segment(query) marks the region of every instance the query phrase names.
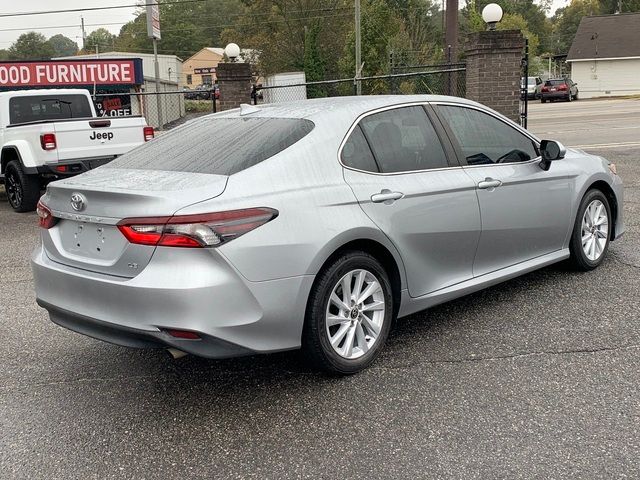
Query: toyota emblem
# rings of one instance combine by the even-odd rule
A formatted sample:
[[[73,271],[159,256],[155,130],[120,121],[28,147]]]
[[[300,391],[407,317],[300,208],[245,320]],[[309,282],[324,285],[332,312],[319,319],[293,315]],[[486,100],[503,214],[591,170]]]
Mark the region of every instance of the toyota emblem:
[[[78,193],[73,193],[71,196],[70,202],[72,207],[75,211],[83,211],[86,205],[86,200],[84,196],[82,194]]]

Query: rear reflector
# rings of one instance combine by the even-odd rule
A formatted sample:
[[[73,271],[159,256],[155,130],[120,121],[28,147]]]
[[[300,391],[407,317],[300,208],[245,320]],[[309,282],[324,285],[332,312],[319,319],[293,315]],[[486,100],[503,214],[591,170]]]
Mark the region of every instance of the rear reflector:
[[[274,219],[278,214],[277,210],[263,207],[204,214],[186,215],[167,217],[154,217],[123,219],[117,226],[130,243],[154,246],[185,247],[190,248],[215,247],[228,242]]]
[[[181,330],[169,329],[164,331],[173,337],[182,339],[195,340],[199,340],[201,337],[197,334],[193,332]]]
[[[49,208],[40,201],[39,201],[37,205],[36,212],[38,216],[39,220],[39,225],[41,228],[48,229],[52,228],[57,222],[57,218],[53,217],[53,216]]]
[[[59,172],[67,172],[68,170],[68,166],[66,165],[60,165],[55,167],[55,170]]]
[[[54,133],[43,133],[45,134],[41,134],[40,139],[41,146],[43,150],[55,150],[57,146],[56,143],[56,137]]]
[[[150,126],[145,126],[143,129],[143,133],[145,143],[146,142],[152,140],[154,137],[154,128]]]

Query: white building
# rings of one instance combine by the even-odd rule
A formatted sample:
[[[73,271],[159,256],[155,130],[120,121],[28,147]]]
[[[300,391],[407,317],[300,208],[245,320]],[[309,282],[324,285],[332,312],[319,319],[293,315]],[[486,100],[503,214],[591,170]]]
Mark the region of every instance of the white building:
[[[571,79],[578,84],[580,98],[618,96],[640,94],[640,13],[583,17],[565,61],[571,64]]]

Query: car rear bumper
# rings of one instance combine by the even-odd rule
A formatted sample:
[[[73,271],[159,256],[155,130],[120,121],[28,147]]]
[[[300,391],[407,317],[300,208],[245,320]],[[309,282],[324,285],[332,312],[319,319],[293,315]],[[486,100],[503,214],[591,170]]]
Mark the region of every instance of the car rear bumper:
[[[106,164],[118,157],[113,155],[111,156],[74,159],[67,160],[35,167],[25,167],[24,169],[25,173],[30,174],[55,175],[61,177],[67,177],[79,174]],[[58,170],[58,167],[66,167],[64,171]]]
[[[74,331],[109,342],[125,346],[143,348],[171,347],[196,355],[211,358],[221,358],[299,348],[307,298],[314,276],[302,276],[262,282],[248,282],[217,252],[205,249],[158,248],[151,261],[136,277],[130,279],[89,272],[57,263],[48,258],[43,248],[38,247],[32,257],[37,303],[48,311],[52,322]],[[167,330],[181,330],[198,333],[199,341],[172,337]]]
[[[544,92],[540,94],[542,99],[567,99],[569,95],[569,92],[565,91],[559,91],[555,92]]]

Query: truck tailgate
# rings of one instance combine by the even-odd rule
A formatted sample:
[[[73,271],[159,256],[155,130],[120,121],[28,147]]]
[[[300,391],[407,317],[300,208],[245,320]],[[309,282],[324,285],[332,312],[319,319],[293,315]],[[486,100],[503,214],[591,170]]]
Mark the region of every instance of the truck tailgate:
[[[57,142],[58,157],[59,161],[96,157],[104,157],[120,155],[125,153],[144,142],[143,128],[146,124],[142,117],[109,117],[60,122],[56,122],[54,125]]]

